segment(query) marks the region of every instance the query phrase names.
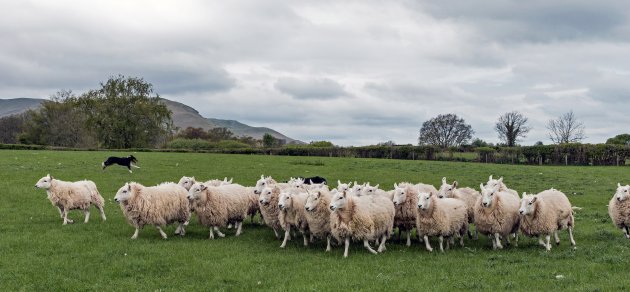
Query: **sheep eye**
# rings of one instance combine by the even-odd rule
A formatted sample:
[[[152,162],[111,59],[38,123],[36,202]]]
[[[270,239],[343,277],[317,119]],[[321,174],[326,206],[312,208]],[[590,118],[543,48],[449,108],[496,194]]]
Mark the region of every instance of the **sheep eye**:
[[[529,201],[529,205],[532,205],[534,203],[530,202]]]

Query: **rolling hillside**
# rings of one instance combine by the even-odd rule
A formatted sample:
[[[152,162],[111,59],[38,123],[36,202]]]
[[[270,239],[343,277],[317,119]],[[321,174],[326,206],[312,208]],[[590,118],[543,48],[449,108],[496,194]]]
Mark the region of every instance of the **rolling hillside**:
[[[172,117],[175,126],[181,129],[188,127],[200,127],[205,129],[209,129],[219,127],[224,127],[228,129],[237,136],[250,136],[256,139],[261,139],[264,134],[268,133],[276,138],[286,140],[287,143],[304,143],[288,137],[272,129],[264,127],[253,127],[234,120],[226,120],[203,117],[198,111],[191,107],[181,103],[163,98],[164,102],[173,113]],[[28,110],[38,108],[44,99],[22,98],[14,99],[0,99],[0,117],[23,113]]]

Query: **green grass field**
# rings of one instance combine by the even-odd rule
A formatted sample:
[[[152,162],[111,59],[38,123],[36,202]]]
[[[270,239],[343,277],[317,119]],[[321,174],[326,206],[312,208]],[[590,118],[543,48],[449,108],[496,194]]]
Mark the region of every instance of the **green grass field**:
[[[114,166],[101,173],[100,162],[113,153],[122,156],[128,153],[95,152],[10,151],[0,151],[0,251],[0,291],[27,290],[220,290],[385,290],[486,290],[490,289],[616,291],[630,289],[628,261],[630,242],[611,224],[606,207],[615,190],[617,182],[630,183],[630,167],[583,167],[519,166],[469,163],[326,158],[166,153],[136,153],[142,168],[129,175],[125,168]],[[117,189],[129,180],[151,185],[165,181],[177,181],[183,175],[193,175],[200,179],[233,177],[236,183],[252,186],[262,173],[283,180],[291,176],[322,175],[335,185],[337,180],[368,181],[390,188],[394,182],[408,181],[438,184],[443,176],[458,180],[462,186],[478,187],[491,174],[505,177],[506,185],[519,191],[536,192],[553,187],[566,192],[573,205],[584,208],[576,214],[576,251],[569,246],[567,233],[561,233],[562,244],[547,252],[532,239],[522,239],[519,247],[493,252],[486,238],[466,242],[467,248],[458,247],[445,253],[429,253],[417,241],[409,248],[393,241],[388,243],[388,251],[379,255],[369,254],[358,242],[351,247],[349,259],[342,259],[342,247],[334,247],[331,253],[324,253],[325,244],[321,243],[305,248],[299,240],[291,241],[283,251],[269,228],[245,223],[242,237],[233,237],[234,231],[228,229],[226,238],[208,241],[208,231],[193,220],[184,238],[173,236],[175,225],[166,229],[170,239],[162,240],[154,227],[146,227],[135,241],[130,239],[134,229],[127,224],[113,198]],[[34,188],[35,181],[48,173],[62,180],[90,179],[95,181],[106,202],[107,221],[102,223],[94,208],[90,222],[83,225],[81,212],[73,211],[69,216],[78,223],[64,227],[57,211],[47,200],[45,191]]]

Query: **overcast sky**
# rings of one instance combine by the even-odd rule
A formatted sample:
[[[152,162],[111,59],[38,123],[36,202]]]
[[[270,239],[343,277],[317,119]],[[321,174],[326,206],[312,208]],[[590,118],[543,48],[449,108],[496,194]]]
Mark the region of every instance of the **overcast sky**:
[[[417,143],[418,130],[422,122],[438,114],[455,113],[471,124],[477,136],[490,142],[499,142],[493,126],[498,116],[508,111],[518,110],[528,116],[533,129],[522,144],[550,143],[545,125],[548,120],[571,109],[585,123],[587,142],[603,142],[607,138],[630,130],[630,1],[575,1],[459,1],[263,1],[8,1],[0,0],[0,98],[33,97],[45,98],[60,89],[71,89],[78,93],[95,88],[110,76],[120,74],[143,77],[164,97],[190,105],[207,117],[234,119],[255,126],[267,126],[302,141],[329,140],[340,145],[365,145],[390,140],[400,143]]]

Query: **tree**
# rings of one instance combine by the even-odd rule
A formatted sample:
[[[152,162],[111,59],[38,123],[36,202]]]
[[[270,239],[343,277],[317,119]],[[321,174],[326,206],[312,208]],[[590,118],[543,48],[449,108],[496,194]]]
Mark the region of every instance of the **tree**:
[[[498,121],[495,125],[495,131],[497,131],[498,135],[501,140],[505,142],[506,146],[511,147],[516,146],[516,142],[519,141],[519,138],[525,138],[527,133],[532,129],[526,125],[528,119],[518,111],[514,111],[506,113],[499,117]]]
[[[471,139],[474,132],[471,126],[465,123],[464,119],[460,118],[454,114],[448,114],[444,115],[439,115],[436,117],[424,122],[419,132],[419,145],[434,145],[446,148],[454,146],[458,146],[464,144]]]
[[[334,144],[332,142],[328,141],[313,141],[308,144],[312,147],[334,147]]]
[[[392,140],[389,140],[385,142],[381,142],[376,145],[378,146],[393,146],[397,144]]]
[[[61,90],[50,97],[50,100],[43,101],[39,110],[32,110],[26,113],[26,120],[23,131],[19,136],[20,143],[29,144],[35,144],[68,147],[86,147],[95,146],[95,142],[94,137],[85,125],[87,117],[77,106],[77,98],[71,91],[65,90]]]
[[[483,140],[479,138],[477,138],[472,141],[471,146],[476,147],[474,148],[481,147],[488,147],[492,145]]]
[[[13,115],[7,116],[0,118],[0,143],[11,144],[16,144],[18,141],[18,135],[22,132],[25,125],[25,114],[18,115]]]
[[[586,138],[584,131],[585,128],[582,122],[578,121],[572,110],[555,119],[550,120],[547,125],[547,129],[549,130],[549,136],[553,143],[559,144],[566,143],[573,143],[580,142]]]
[[[191,127],[187,127],[187,128],[178,133],[177,136],[178,138],[191,139],[201,139],[205,140],[209,138],[208,132],[207,132],[202,128],[198,127],[198,128]]]
[[[265,133],[262,140],[263,144],[264,147],[269,148],[273,147],[276,145],[276,141],[277,139],[270,134],[269,133]]]
[[[606,142],[606,144],[627,145],[630,145],[630,134],[621,134],[609,139]]]
[[[101,89],[91,90],[80,97],[78,103],[87,116],[86,124],[95,134],[101,146],[108,148],[116,148],[120,149],[152,147],[165,143],[172,128],[171,112],[160,99],[158,94],[154,94],[152,85],[141,78],[131,77],[127,78],[121,75],[115,77],[110,77],[107,82],[101,84]]]
[[[229,140],[233,138],[234,138],[233,134],[231,131],[224,127],[216,127],[218,128],[213,128],[208,131],[208,139],[214,142],[222,141],[225,140]]]

